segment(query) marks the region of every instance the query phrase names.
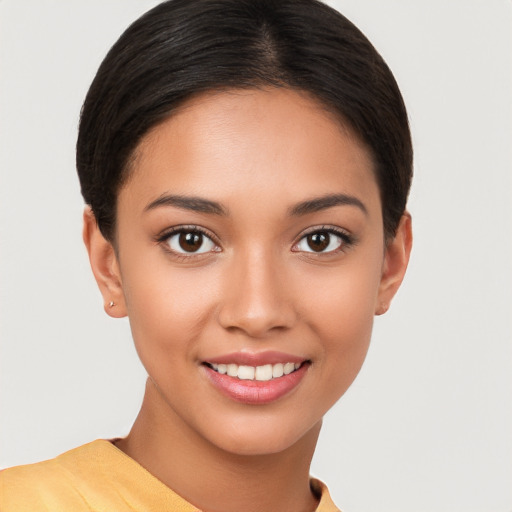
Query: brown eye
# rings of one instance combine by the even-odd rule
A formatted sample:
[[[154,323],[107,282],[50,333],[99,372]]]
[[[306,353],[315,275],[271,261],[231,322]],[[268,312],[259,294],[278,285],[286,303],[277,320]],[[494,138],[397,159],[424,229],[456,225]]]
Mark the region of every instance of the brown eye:
[[[198,251],[201,247],[203,242],[203,236],[201,233],[193,232],[189,232],[187,233],[181,233],[179,236],[179,244],[182,249],[187,252],[194,252]]]
[[[293,250],[300,252],[313,253],[333,253],[340,249],[345,245],[350,245],[351,242],[349,237],[343,233],[327,230],[326,229],[312,232],[306,235],[295,245]]]
[[[309,248],[315,252],[321,252],[325,250],[329,246],[330,240],[330,233],[326,232],[318,232],[310,234],[306,237]]]
[[[167,238],[166,241],[172,251],[182,254],[200,254],[213,251],[217,248],[215,244],[208,236],[199,231],[191,230],[176,232]]]

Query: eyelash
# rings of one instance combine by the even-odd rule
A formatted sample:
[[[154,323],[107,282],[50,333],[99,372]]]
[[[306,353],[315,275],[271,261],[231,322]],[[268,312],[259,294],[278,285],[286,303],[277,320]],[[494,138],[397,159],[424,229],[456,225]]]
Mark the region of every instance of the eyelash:
[[[357,243],[354,236],[339,228],[331,226],[317,226],[309,229],[300,235],[297,242],[293,245],[292,250],[299,245],[299,243],[309,236],[318,233],[327,233],[340,238],[342,242],[339,248],[327,252],[305,251],[296,250],[295,252],[301,252],[310,255],[312,254],[317,255],[328,255],[337,254],[346,250]]]
[[[221,252],[220,245],[213,234],[201,227],[196,225],[186,225],[171,228],[156,237],[156,242],[164,247],[164,249],[178,259],[188,260],[206,255],[212,252]],[[354,236],[339,228],[331,226],[320,226],[313,227],[301,234],[297,241],[292,245],[292,251],[309,254],[324,255],[328,255],[337,254],[356,244]],[[173,250],[168,243],[170,238],[175,235],[186,233],[197,233],[208,239],[215,245],[216,249],[212,251],[197,253],[191,252],[187,254]],[[295,249],[306,237],[318,233],[327,233],[340,238],[342,242],[339,248],[327,252],[303,251]]]
[[[215,236],[213,234],[201,227],[196,225],[187,225],[183,226],[177,226],[169,229],[156,237],[156,242],[162,245],[162,247],[176,258],[189,261],[192,258],[203,257],[210,252],[219,252],[220,248]],[[185,234],[187,233],[196,233],[201,235],[212,242],[218,250],[198,253],[191,252],[187,254],[176,251],[171,248],[168,242],[171,237],[178,234]]]

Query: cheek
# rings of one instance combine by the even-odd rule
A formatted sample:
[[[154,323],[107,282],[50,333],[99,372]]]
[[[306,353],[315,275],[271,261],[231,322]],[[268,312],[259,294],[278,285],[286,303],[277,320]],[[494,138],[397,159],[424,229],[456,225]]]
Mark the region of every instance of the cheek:
[[[145,263],[139,259],[132,265],[126,262],[125,275],[129,276],[129,281],[122,281],[132,333],[137,351],[142,362],[150,374],[169,359],[170,353],[181,356],[175,360],[183,360],[184,354],[187,360],[194,360],[199,338],[210,315],[215,297],[216,275],[203,269],[176,269],[167,264]]]
[[[374,314],[380,280],[382,261],[377,257],[373,256],[362,258],[355,264],[349,264],[325,273],[320,279],[317,274],[316,286],[308,288],[307,300],[304,304],[304,318],[308,319],[309,327],[319,340],[321,356],[315,370],[322,374],[324,378],[332,383],[332,392],[328,399],[331,403],[335,401],[346,391],[357,375],[363,363],[369,346],[373,324]]]
[[[344,264],[338,267],[313,270],[314,276],[308,277],[304,272],[302,278],[307,292],[304,296],[304,316],[314,322],[316,328],[335,337],[339,336],[356,341],[360,337],[356,335],[362,331],[367,324],[372,324],[381,276],[382,260],[375,253],[370,252],[349,260]]]

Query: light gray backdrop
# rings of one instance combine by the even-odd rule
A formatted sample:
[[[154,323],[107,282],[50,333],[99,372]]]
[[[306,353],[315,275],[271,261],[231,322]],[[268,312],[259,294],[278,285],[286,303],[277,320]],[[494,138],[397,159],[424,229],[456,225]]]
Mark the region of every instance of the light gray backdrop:
[[[312,472],[328,483],[336,501],[346,512],[472,512],[510,512],[512,508],[512,323],[512,231],[511,184],[512,106],[512,3],[508,0],[338,0],[329,2],[355,22],[371,39],[393,69],[408,104],[416,151],[415,180],[410,205],[415,227],[415,246],[408,276],[389,313],[376,321],[373,343],[365,367],[351,389],[326,419]],[[111,320],[104,314],[81,241],[81,199],[74,169],[74,148],[79,108],[101,58],[128,23],[157,2],[152,0],[0,0],[0,467],[42,460],[98,437],[112,437],[126,434],[140,405],[145,375],[133,349],[127,322]]]

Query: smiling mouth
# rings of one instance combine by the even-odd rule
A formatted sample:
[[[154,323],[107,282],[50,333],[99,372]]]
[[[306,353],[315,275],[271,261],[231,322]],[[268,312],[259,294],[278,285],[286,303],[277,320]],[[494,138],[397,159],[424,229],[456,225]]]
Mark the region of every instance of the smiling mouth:
[[[300,363],[286,362],[288,363],[267,364],[260,366],[254,366],[230,364],[203,363],[207,366],[219,374],[224,375],[242,380],[255,381],[270,381],[290,374],[298,370],[307,361]]]

